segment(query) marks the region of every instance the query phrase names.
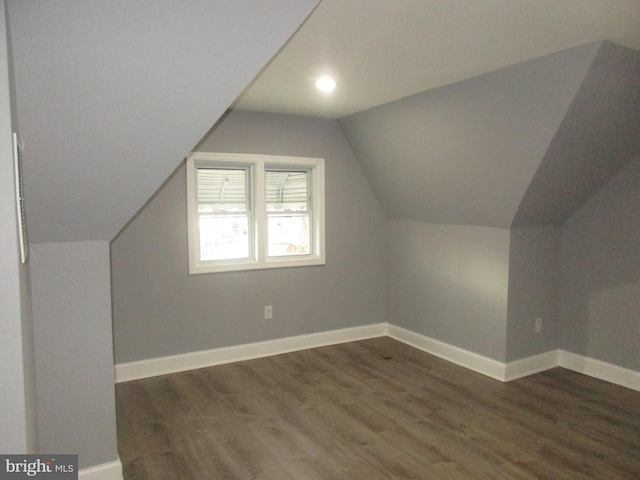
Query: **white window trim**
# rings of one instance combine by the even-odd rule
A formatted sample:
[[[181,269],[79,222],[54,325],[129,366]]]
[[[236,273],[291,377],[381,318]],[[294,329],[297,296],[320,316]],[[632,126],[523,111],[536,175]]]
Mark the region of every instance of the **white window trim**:
[[[187,178],[188,248],[189,274],[199,274],[234,271],[320,265],[325,265],[325,206],[324,159],[318,158],[226,153],[193,152],[186,158]],[[198,166],[207,165],[214,166],[225,164],[251,165],[251,196],[253,215],[253,252],[249,259],[242,259],[210,261],[201,261],[197,205],[196,170]],[[311,189],[312,203],[312,250],[309,254],[299,255],[266,257],[267,214],[266,210],[265,171],[270,166],[289,166],[309,169],[312,173]]]

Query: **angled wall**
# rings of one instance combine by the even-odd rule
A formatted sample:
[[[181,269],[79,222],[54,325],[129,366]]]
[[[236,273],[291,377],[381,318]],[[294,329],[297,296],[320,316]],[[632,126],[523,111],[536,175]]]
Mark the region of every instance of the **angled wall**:
[[[508,229],[522,198],[547,150],[599,48],[599,44],[591,44],[525,62],[454,84],[421,93],[343,118],[340,122],[389,218],[436,223],[464,225],[478,225]]]
[[[15,67],[18,120],[25,143],[25,186],[27,194],[28,225],[33,243],[96,240],[110,241],[161,185],[180,162],[295,31],[319,0],[265,0],[258,2],[159,0],[153,2],[61,0],[40,1],[36,7],[30,2],[8,0]]]
[[[389,218],[385,231],[388,254],[388,306],[390,322],[435,339],[502,362],[557,342],[552,329],[545,330],[545,340],[531,349],[524,324],[510,324],[508,317],[528,319],[535,300],[527,297],[532,291],[523,290],[517,303],[509,301],[514,290],[511,280],[530,264],[541,266],[528,247],[538,235],[548,236],[549,232],[528,232],[516,237],[511,236],[509,228],[519,204],[601,45],[592,44],[533,60],[452,85],[423,93],[341,119],[341,124]],[[544,283],[536,287],[545,295],[542,315],[555,310],[554,290]],[[541,276],[554,270],[550,268],[525,277],[530,282],[537,282]],[[507,339],[513,337],[523,344],[514,349]],[[554,245],[546,245],[538,250],[544,255]],[[514,260],[512,251],[524,255]]]
[[[616,283],[627,286],[633,262],[637,255],[637,199],[633,197],[634,171],[630,164],[640,153],[640,52],[608,42],[603,42],[520,204],[512,224],[511,239],[509,291],[508,360],[515,360],[561,347],[569,351],[637,369],[629,341],[635,342],[639,322],[632,312],[637,310],[633,288],[617,297],[616,308],[606,307],[591,299],[601,282],[609,286]],[[535,318],[542,318],[543,332],[534,333]],[[627,196],[609,182],[627,186]],[[609,192],[615,190],[618,196]]]
[[[616,217],[607,218],[606,207],[590,207],[591,223],[572,215],[602,189],[611,188],[607,182],[640,153],[640,53],[609,42],[601,42],[547,56],[453,85],[417,95],[341,119],[341,124],[389,217],[386,229],[388,256],[389,321],[432,338],[506,363],[564,347],[570,351],[636,369],[635,336],[597,331],[609,322],[634,333],[637,329],[634,281],[624,282],[620,292],[610,294],[617,298],[618,313],[603,295],[592,301],[590,294],[597,275],[575,251],[585,253],[593,264],[611,256],[606,265],[617,266],[616,253],[633,251],[636,221],[626,212],[629,225],[618,227],[631,235],[615,234],[609,225]],[[621,182],[634,182],[631,173],[624,169]],[[630,271],[616,266],[617,275],[624,277]],[[535,333],[536,318],[541,320],[542,331]],[[612,243],[605,248],[603,235],[611,237]],[[624,207],[634,211],[633,199]],[[591,232],[603,225],[603,234]]]
[[[640,52],[609,42],[603,42],[600,47],[542,160],[521,201],[512,222],[512,226],[561,225],[594,194],[608,182],[620,168],[633,159],[640,150]]]

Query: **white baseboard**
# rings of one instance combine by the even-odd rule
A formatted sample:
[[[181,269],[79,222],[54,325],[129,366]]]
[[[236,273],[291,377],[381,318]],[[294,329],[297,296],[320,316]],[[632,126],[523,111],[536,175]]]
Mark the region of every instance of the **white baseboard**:
[[[115,365],[115,379],[116,383],[201,368],[275,355],[324,346],[378,337],[386,335],[387,327],[385,323],[376,324],[284,338],[254,343],[175,355],[119,364]]]
[[[503,382],[507,382],[557,367],[561,367],[596,378],[614,384],[640,391],[640,372],[562,350],[555,350],[510,362],[504,363],[460,348],[388,323],[386,334],[390,337],[443,359]]]
[[[559,350],[559,366],[583,374],[638,391],[640,391],[640,372],[615,365],[606,362],[591,358],[582,356],[568,351]]]
[[[392,338],[448,361],[500,381],[505,381],[505,364],[495,360],[432,338],[388,323],[387,331],[387,335]]]
[[[122,465],[120,459],[118,460],[79,470],[78,475],[78,480],[123,480]]]
[[[640,372],[561,350],[555,350],[506,363],[501,362],[392,324],[382,323],[363,326],[284,338],[248,344],[214,349],[120,364],[115,366],[115,382],[122,382],[263,357],[307,349],[383,336],[387,336],[443,359],[499,381],[506,382],[544,371],[558,366],[600,379],[615,384],[640,391]],[[102,480],[101,476],[94,480]]]
[[[525,358],[510,362],[505,365],[505,374],[504,381],[507,382],[521,378],[559,366],[559,351],[556,350],[551,351]]]
[[[508,363],[506,369],[505,381],[510,381],[557,367],[560,367],[593,377],[607,382],[635,390],[640,392],[640,372],[622,367],[599,360],[558,349]]]

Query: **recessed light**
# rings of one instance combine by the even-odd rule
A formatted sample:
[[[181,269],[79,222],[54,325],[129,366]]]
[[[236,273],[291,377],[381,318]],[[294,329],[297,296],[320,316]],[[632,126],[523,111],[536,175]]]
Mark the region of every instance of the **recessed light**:
[[[334,79],[328,76],[323,76],[318,79],[316,83],[316,87],[320,90],[324,92],[330,92],[335,89],[336,85],[336,83]]]

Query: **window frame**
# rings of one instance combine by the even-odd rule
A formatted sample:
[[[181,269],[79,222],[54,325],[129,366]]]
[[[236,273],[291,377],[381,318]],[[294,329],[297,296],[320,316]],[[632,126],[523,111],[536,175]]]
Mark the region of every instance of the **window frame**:
[[[189,274],[198,274],[248,270],[325,265],[325,208],[324,159],[318,158],[227,153],[191,152],[186,159],[187,184],[188,251]],[[249,201],[252,214],[249,243],[250,247],[249,258],[245,259],[207,260],[200,260],[200,239],[197,194],[197,168],[248,168],[249,176]],[[268,217],[266,199],[266,170],[287,169],[306,171],[310,173],[311,245],[311,253],[289,255],[267,256],[267,227]]]

